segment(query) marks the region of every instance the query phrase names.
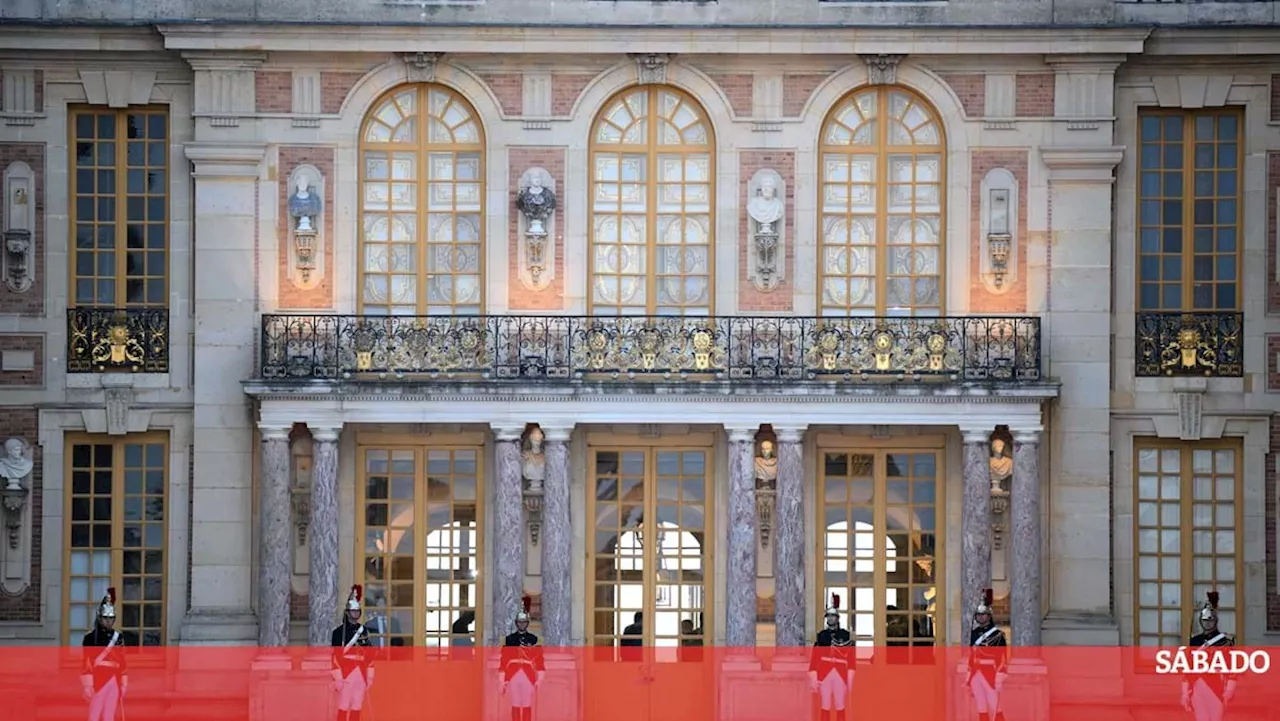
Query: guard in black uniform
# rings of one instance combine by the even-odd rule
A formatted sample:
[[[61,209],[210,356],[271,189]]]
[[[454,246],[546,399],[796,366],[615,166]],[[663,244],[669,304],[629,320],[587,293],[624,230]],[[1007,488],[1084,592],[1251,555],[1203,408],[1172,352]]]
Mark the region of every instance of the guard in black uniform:
[[[99,607],[94,629],[83,637],[83,664],[80,677],[84,697],[89,703],[89,721],[114,721],[117,711],[122,711],[124,698],[128,687],[128,672],[125,647],[131,645],[131,636],[114,628],[116,617],[116,588],[109,588]]]
[[[823,714],[834,719],[844,714],[847,697],[852,688],[855,666],[854,648],[850,632],[839,625],[840,596],[833,593],[831,606],[825,612],[825,628],[818,633],[814,646],[809,672],[811,688],[820,695]]]
[[[522,599],[522,611],[515,616],[516,631],[506,636],[501,655],[501,669],[503,676],[503,692],[509,695],[512,721],[531,721],[534,692],[545,676],[544,660],[538,637],[527,630],[530,622],[531,598],[526,594]]]
[[[993,596],[992,589],[985,589],[983,599],[974,611],[974,626],[971,631],[968,682],[981,721],[1005,721],[1000,706],[999,697],[1006,677],[1008,662],[1008,645],[1003,631],[993,623]]]
[[[1206,674],[1187,674],[1182,683],[1182,704],[1186,710],[1193,712],[1196,721],[1222,721],[1226,706],[1235,694],[1236,682],[1232,676],[1219,673]],[[1198,618],[1201,632],[1191,636],[1188,645],[1192,648],[1228,648],[1235,645],[1234,637],[1220,630],[1218,612],[1219,594],[1215,591],[1207,593],[1207,601],[1199,611]]]
[[[353,585],[346,604],[343,623],[332,631],[331,642],[333,648],[332,675],[338,696],[338,721],[358,721],[368,692],[374,681],[373,655],[375,651],[370,642],[370,634],[360,622],[363,587],[359,584]]]

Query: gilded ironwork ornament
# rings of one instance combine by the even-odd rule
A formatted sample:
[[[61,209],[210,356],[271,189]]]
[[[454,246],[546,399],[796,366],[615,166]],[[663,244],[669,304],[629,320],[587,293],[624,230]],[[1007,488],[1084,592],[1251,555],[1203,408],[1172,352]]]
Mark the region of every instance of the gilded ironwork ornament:
[[[1179,376],[1239,377],[1243,375],[1243,314],[1238,311],[1212,311],[1208,312],[1140,312],[1137,317],[1135,338],[1136,348],[1135,374],[1140,377]]]
[[[89,308],[68,309],[68,348],[67,369],[69,373],[112,372],[131,372],[162,373],[168,371],[169,351],[168,310],[161,308],[120,309]]]

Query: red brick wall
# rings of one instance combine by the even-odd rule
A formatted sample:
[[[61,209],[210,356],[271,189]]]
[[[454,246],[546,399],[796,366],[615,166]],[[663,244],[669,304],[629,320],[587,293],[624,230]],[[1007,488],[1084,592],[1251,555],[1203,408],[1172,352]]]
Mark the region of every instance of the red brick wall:
[[[1276,268],[1277,258],[1276,236],[1277,232],[1277,205],[1275,201],[1280,184],[1280,151],[1270,151],[1267,157],[1268,176],[1265,202],[1267,217],[1266,234],[1268,269]],[[1280,314],[1280,282],[1270,270],[1266,274],[1268,279],[1267,298],[1267,314]]]
[[[727,73],[708,75],[724,92],[736,116],[744,118],[752,116],[754,96],[754,76],[750,73]]]
[[[1021,313],[1026,311],[1027,297],[1027,276],[1026,265],[1028,234],[1027,230],[1028,154],[1026,150],[1011,149],[991,150],[974,148],[971,152],[970,219],[970,310],[975,313]],[[981,277],[981,217],[982,181],[988,172],[999,166],[1009,170],[1018,182],[1017,198],[1016,267],[1017,278],[1011,283],[1006,276],[1005,285],[1008,291],[998,294],[991,293],[983,283]]]
[[[1276,497],[1278,481],[1275,470],[1277,454],[1280,454],[1280,416],[1273,415],[1270,424],[1270,440],[1269,451],[1266,457],[1266,466],[1264,475],[1265,489],[1264,512],[1265,518],[1266,568],[1267,613],[1266,630],[1271,631],[1280,630],[1280,595],[1277,591],[1276,557],[1277,549]]]
[[[5,407],[0,415],[0,438],[6,439],[15,436],[24,438],[32,447],[34,465],[30,481],[29,512],[34,527],[23,531],[28,532],[31,562],[30,585],[21,593],[14,595],[0,589],[0,622],[39,622],[41,618],[42,557],[43,505],[43,473],[42,452],[39,446],[38,410],[31,408],[21,408]]]
[[[563,191],[564,185],[565,149],[560,147],[510,147],[508,153],[510,200],[508,232],[508,292],[509,308],[513,311],[539,311],[562,310],[564,306],[565,266],[565,241],[566,195]],[[522,175],[531,167],[543,167],[554,178],[557,195],[557,208],[554,218],[555,250],[553,279],[543,290],[531,290],[520,281],[519,236],[520,212],[515,209],[514,200]]]
[[[557,116],[566,116],[570,114],[579,97],[588,84],[597,76],[593,74],[577,73],[557,73],[552,76],[552,115]]]
[[[1274,122],[1280,122],[1280,74],[1272,74],[1270,81],[1270,120]]]
[[[45,279],[46,275],[45,260],[46,239],[45,234],[45,145],[40,143],[0,143],[0,174],[12,163],[22,161],[33,169],[35,181],[34,195],[35,219],[32,231],[33,241],[33,265],[31,269],[33,281],[31,287],[24,293],[13,293],[5,283],[0,283],[0,314],[14,314],[26,316],[41,316],[44,310]],[[0,213],[6,212],[7,208],[0,208]]]
[[[325,309],[333,307],[333,292],[335,272],[333,246],[334,231],[333,208],[335,195],[334,172],[334,148],[319,146],[283,146],[279,148],[278,187],[278,280],[280,309]],[[323,276],[314,288],[304,290],[296,286],[288,275],[295,258],[289,233],[288,198],[293,191],[288,182],[291,174],[299,165],[312,165],[324,176],[323,203]]]
[[[1268,335],[1266,340],[1267,354],[1267,392],[1280,391],[1280,367],[1277,367],[1277,358],[1280,353],[1280,335]]]
[[[293,77],[292,71],[257,71],[255,75],[255,108],[258,113],[287,113],[292,112]]]
[[[43,371],[44,355],[44,337],[37,335],[0,335],[0,353],[7,351],[34,351],[34,368],[30,371],[0,371],[0,386],[42,386],[44,381]]]
[[[1020,117],[1050,117],[1054,116],[1055,92],[1055,77],[1051,74],[1017,74],[1016,82],[1015,116]]]
[[[523,75],[519,73],[488,73],[479,75],[480,79],[490,88],[497,100],[504,116],[519,117],[523,115]]]
[[[335,114],[340,112],[343,103],[353,87],[365,74],[361,72],[339,71],[321,72],[321,112],[325,114]]]
[[[785,117],[796,117],[800,116],[812,93],[829,76],[826,74],[805,73],[807,74],[783,74],[783,112]],[[819,111],[824,113],[828,110],[824,108]]]
[[[939,76],[951,87],[958,97],[962,104],[966,118],[977,118],[985,116],[985,76],[980,73],[967,73],[965,74],[943,74]]]
[[[739,189],[740,196],[738,258],[738,310],[743,313],[758,312],[784,312],[793,310],[794,294],[794,249],[796,241],[794,203],[795,177],[795,155],[794,151],[770,150],[744,150],[740,152]],[[747,257],[753,244],[750,234],[750,222],[746,207],[750,198],[749,183],[754,173],[765,168],[773,169],[781,176],[785,185],[786,217],[785,257],[781,259],[784,269],[784,280],[771,292],[761,292],[749,281]]]

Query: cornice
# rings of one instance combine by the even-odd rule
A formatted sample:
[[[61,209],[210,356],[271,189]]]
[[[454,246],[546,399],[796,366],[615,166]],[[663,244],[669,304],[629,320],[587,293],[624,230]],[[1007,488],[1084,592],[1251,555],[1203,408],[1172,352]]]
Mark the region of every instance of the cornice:
[[[18,50],[29,55],[33,53],[59,55],[70,51],[117,52],[153,52],[165,50],[164,41],[153,27],[86,27],[62,26],[0,25],[0,50]]]
[[[1125,149],[1121,146],[1103,147],[1042,147],[1040,151],[1041,159],[1050,170],[1050,180],[1055,181],[1099,182],[1113,182],[1114,169],[1123,158]]]
[[[183,146],[185,156],[195,165],[192,175],[196,177],[258,177],[261,160],[265,157],[266,145],[259,143],[230,143],[190,142]]]

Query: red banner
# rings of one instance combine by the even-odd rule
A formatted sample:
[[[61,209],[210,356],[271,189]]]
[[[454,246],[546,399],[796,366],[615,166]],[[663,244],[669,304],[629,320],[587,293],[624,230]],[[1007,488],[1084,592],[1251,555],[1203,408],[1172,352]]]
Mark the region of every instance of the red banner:
[[[1271,658],[1280,658],[1280,649],[1233,649],[1211,655],[1176,649],[1054,647],[1015,650],[1006,672],[976,694],[965,648],[860,648],[851,690],[822,678],[816,685],[809,672],[810,649],[736,649],[703,647],[542,649],[544,670],[540,677],[504,683],[498,648],[376,648],[372,685],[353,690],[332,678],[330,648],[189,647],[127,650],[127,680],[122,697],[83,686],[84,648],[7,647],[0,661],[0,701],[6,721],[81,719],[110,710],[92,721],[158,721],[184,719],[239,721],[327,721],[338,718],[340,704],[360,706],[360,721],[864,721],[889,719],[978,721],[979,704],[994,701],[1009,721],[1125,721],[1185,718],[1224,699],[1227,721],[1280,719],[1280,670],[1272,670]],[[527,699],[533,706],[529,716],[511,713]],[[1183,696],[1188,680],[1192,698]]]

